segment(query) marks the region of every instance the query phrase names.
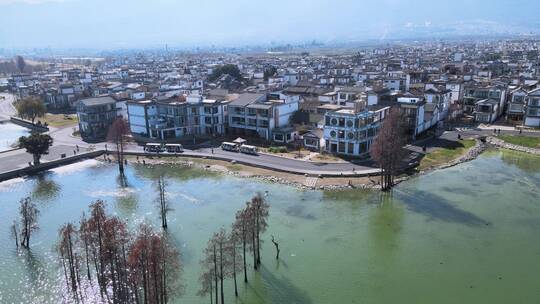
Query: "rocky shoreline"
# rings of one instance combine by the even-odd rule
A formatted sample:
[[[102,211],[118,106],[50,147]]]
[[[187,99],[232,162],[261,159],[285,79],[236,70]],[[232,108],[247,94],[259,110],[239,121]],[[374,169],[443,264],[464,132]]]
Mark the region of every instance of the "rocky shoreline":
[[[422,175],[438,170],[449,168],[475,159],[488,148],[487,144],[479,139],[475,139],[475,146],[468,150],[465,154],[458,158],[447,163],[432,167],[407,176],[396,179],[394,183],[398,184],[416,176]]]
[[[147,166],[170,164],[173,163],[176,165],[188,168],[194,168],[216,173],[223,174],[240,178],[246,178],[258,180],[264,182],[280,184],[293,187],[302,190],[333,190],[335,191],[356,189],[377,190],[381,188],[371,177],[369,184],[353,184],[349,182],[344,184],[334,184],[309,186],[301,182],[294,181],[290,178],[268,175],[249,173],[251,172],[231,170],[224,166],[220,165],[212,165],[201,162],[190,160],[180,160],[173,162],[168,161],[164,159],[145,159],[144,163],[139,161],[138,164],[143,164]],[[306,179],[310,176],[299,175],[295,175],[296,178],[301,178]],[[324,178],[315,177],[320,181]]]
[[[311,186],[301,182],[295,181],[290,178],[270,175],[256,174],[240,170],[232,170],[223,165],[211,164],[190,160],[177,160],[173,164],[190,168],[195,168],[236,177],[241,178],[248,178],[270,183],[275,183],[294,187],[301,190],[327,190],[336,191],[357,189],[370,190],[380,190],[380,186],[377,181],[368,176],[370,183],[352,184],[350,180],[346,183],[319,185]],[[489,147],[487,143],[493,144],[488,140],[484,143],[479,139],[475,139],[475,146],[470,149],[462,156],[450,162],[423,170],[413,174],[402,177],[396,179],[394,183],[398,184],[416,176],[423,175],[436,170],[440,170],[458,165],[475,159]],[[145,165],[154,165],[171,164],[172,162],[162,159],[145,159]],[[296,175],[296,179],[301,178],[307,179],[310,176],[304,176]],[[321,180],[324,178],[312,177]]]
[[[540,155],[540,149],[531,148],[512,144],[506,142],[495,137],[489,136],[486,138],[486,142],[496,147],[501,148],[507,149],[515,151],[527,153],[536,155]]]

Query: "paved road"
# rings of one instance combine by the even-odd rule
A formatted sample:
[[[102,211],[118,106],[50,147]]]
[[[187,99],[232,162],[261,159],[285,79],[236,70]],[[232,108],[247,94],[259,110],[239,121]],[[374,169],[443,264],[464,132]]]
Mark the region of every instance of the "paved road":
[[[374,166],[373,162],[367,161],[359,163],[320,163],[280,157],[266,154],[261,154],[257,156],[225,151],[215,147],[213,154],[210,148],[191,150],[186,149],[184,155],[196,157],[215,157],[282,171],[286,171],[312,175],[352,175],[364,173],[375,173],[379,170]],[[65,128],[52,128],[49,133],[54,139],[54,144],[50,150],[50,154],[43,157],[43,161],[47,161],[60,158],[60,154],[72,155],[77,145],[81,151],[96,150],[105,150],[107,144],[103,143],[93,144],[84,143],[80,138],[72,137],[73,127]],[[422,146],[426,145],[429,152],[441,146],[444,141],[458,141],[457,136],[467,137],[489,135],[494,134],[492,130],[480,127],[445,132],[438,138],[416,143],[408,147],[412,151],[422,153]],[[22,150],[0,153],[0,172],[21,168],[27,165],[33,158]],[[501,128],[501,134],[509,134],[518,135],[519,131],[504,127],[493,126],[492,128]],[[130,152],[143,152],[142,147],[135,145],[130,145],[125,149]],[[540,132],[523,132],[523,135],[540,137]],[[10,105],[4,104],[0,110],[13,111]],[[112,145],[108,143],[108,150]]]
[[[0,154],[0,172],[4,172],[18,169],[23,168],[28,166],[29,162],[33,161],[32,155],[26,153],[24,149],[19,149],[6,152]],[[62,158],[61,157],[61,154],[66,154],[66,156],[74,155],[73,151],[76,150],[73,146],[63,145],[53,145],[49,150],[49,154],[42,156],[41,161],[45,162]],[[84,152],[88,151],[87,149],[82,147],[78,149],[80,152]]]
[[[345,175],[354,175],[354,173],[374,173],[378,172],[378,169],[373,167],[373,162],[367,161],[362,164],[355,164],[346,162],[342,163],[324,163],[312,162],[294,159],[275,156],[266,154],[252,155],[221,150],[220,148],[215,148],[213,155],[210,149],[202,149],[195,151],[186,151],[187,154],[199,153],[209,156],[223,157],[228,159],[260,166],[268,167],[283,171],[290,171],[305,174],[314,174],[312,175],[323,174],[338,175],[342,173]]]

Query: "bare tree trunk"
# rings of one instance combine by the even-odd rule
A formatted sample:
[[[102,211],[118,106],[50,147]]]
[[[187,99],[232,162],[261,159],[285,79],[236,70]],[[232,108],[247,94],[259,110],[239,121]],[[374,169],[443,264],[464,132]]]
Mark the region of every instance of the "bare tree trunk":
[[[257,259],[256,263],[259,265],[261,264],[260,251],[260,234],[259,219],[260,217],[259,210],[257,210],[256,219],[256,231],[257,249]]]
[[[221,304],[224,304],[224,292],[223,283],[224,279],[223,264],[223,252],[222,243],[221,241],[219,245],[220,247],[220,279],[221,297]]]
[[[271,240],[274,245],[275,245],[276,251],[276,259],[279,260],[279,256],[280,252],[279,245],[275,240],[273,235],[270,237],[272,237]]]
[[[243,230],[243,258],[244,276],[244,282],[247,283],[248,281],[247,275],[246,250],[246,237],[245,230]]]
[[[253,251],[254,265],[254,269],[257,270],[258,268],[257,260],[256,255],[257,250],[256,248],[257,246],[255,236],[255,228],[254,226],[252,233],[252,237]]]
[[[214,269],[214,273],[215,289],[215,303],[217,304],[219,300],[218,295],[218,278],[217,267],[217,263],[216,248],[214,244],[213,249],[214,256],[213,254]]]
[[[233,253],[232,251],[233,259],[232,265],[233,269],[233,278],[234,282],[235,296],[238,297],[238,292],[236,274],[236,244],[233,244],[233,249],[232,247]]]

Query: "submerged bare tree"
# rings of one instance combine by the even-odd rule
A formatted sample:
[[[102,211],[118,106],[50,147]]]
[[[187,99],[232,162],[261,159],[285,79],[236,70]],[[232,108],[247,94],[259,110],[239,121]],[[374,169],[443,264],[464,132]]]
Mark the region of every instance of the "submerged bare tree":
[[[405,151],[403,148],[406,142],[405,129],[402,117],[398,109],[392,109],[384,120],[381,128],[373,144],[372,143],[370,153],[372,158],[377,162],[381,170],[381,187],[382,191],[391,189],[394,183],[394,178],[398,173],[400,162],[404,159]]]
[[[242,271],[243,267],[239,248],[238,246],[241,240],[239,235],[233,230],[228,236],[226,244],[226,249],[225,251],[227,264],[226,262],[226,270],[227,276],[233,278],[235,296],[238,297],[237,276],[237,272]]]
[[[276,251],[276,259],[279,259],[280,250],[279,248],[279,244],[275,239],[273,235],[271,236],[271,240],[275,247]]]
[[[247,251],[249,251],[251,247],[249,246],[250,242],[250,222],[249,213],[246,207],[245,209],[239,210],[236,214],[235,221],[232,226],[232,232],[235,236],[236,240],[241,243],[242,247],[242,267],[244,274],[244,282],[246,283],[248,282],[247,273],[247,263],[246,259]]]
[[[247,210],[248,216],[250,220],[250,226],[252,237],[252,243],[254,258],[254,268],[258,270],[258,267],[261,263],[261,259],[260,250],[262,241],[260,235],[265,232],[268,226],[267,221],[269,214],[269,206],[264,199],[260,193],[256,194],[247,205]]]
[[[80,273],[80,258],[79,253],[76,247],[78,246],[78,234],[74,225],[70,223],[61,226],[59,233],[59,242],[57,246],[57,251],[59,255],[67,286],[72,292],[73,296],[77,302],[79,298],[79,289],[81,284]]]
[[[57,249],[64,271],[66,283],[70,292],[76,301],[85,302],[81,286],[82,277],[86,276],[87,280],[92,284],[92,277],[96,280],[103,301],[110,303],[128,303],[163,304],[181,293],[182,287],[179,282],[181,267],[179,259],[179,253],[163,234],[157,233],[148,225],[142,224],[134,234],[128,232],[126,223],[117,217],[107,215],[105,202],[98,200],[90,205],[90,217],[81,217],[79,230],[72,224],[66,224],[60,229]]]
[[[10,228],[11,235],[14,240],[15,240],[16,247],[18,250],[19,246],[19,230],[17,221],[13,221],[13,222]]]
[[[117,117],[109,128],[107,136],[107,140],[115,144],[117,161],[119,168],[120,174],[124,175],[124,148],[126,141],[126,137],[129,133],[129,126],[126,120],[120,117]]]
[[[156,187],[158,191],[159,195],[158,199],[157,200],[159,206],[160,212],[161,224],[162,228],[167,229],[167,213],[171,210],[169,206],[169,203],[166,196],[166,189],[167,183],[164,178],[163,176],[160,176],[156,182]]]
[[[29,196],[25,198],[21,199],[19,209],[21,225],[21,246],[28,249],[30,245],[30,241],[32,233],[40,229],[37,222],[39,215],[39,211],[36,205],[31,200]]]

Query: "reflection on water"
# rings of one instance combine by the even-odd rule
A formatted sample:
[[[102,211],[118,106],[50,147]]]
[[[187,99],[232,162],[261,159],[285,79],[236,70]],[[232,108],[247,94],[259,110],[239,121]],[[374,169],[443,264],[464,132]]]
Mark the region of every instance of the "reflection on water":
[[[11,123],[7,123],[3,122],[5,123],[0,123],[0,151],[8,150],[13,148],[12,146],[16,144],[21,136],[29,135],[29,130],[23,127]]]
[[[125,176],[120,177],[116,166],[90,160],[35,177],[0,183],[0,303],[62,303],[60,274],[53,249],[58,229],[65,221],[78,222],[89,203],[98,198],[108,201],[107,211],[126,220],[131,229],[144,220],[159,227],[159,217],[155,203],[157,195],[153,182],[161,175],[166,175],[168,196],[172,210],[169,216],[168,236],[180,251],[184,270],[185,295],[172,303],[207,303],[209,299],[197,297],[200,254],[212,233],[222,227],[230,227],[236,211],[256,192],[268,192],[268,201],[271,206],[268,232],[263,236],[262,269],[258,272],[249,271],[249,284],[239,283],[240,298],[234,301],[232,280],[225,281],[226,303],[540,303],[537,291],[540,245],[537,239],[540,216],[540,206],[537,202],[540,171],[534,169],[539,159],[524,155],[497,151],[487,154],[472,162],[412,179],[401,184],[391,194],[359,190],[341,192],[329,191],[301,191],[288,187],[226,176],[197,169],[169,166],[148,166],[128,165]],[[30,194],[40,208],[40,229],[34,236],[31,252],[16,252],[9,234],[9,223],[17,216],[19,199]],[[280,260],[276,260],[270,236],[274,235],[280,242]]]
[[[36,182],[34,188],[31,193],[32,193],[32,198],[34,199],[46,201],[50,200],[55,199],[61,190],[59,184],[52,178],[50,173],[44,172],[46,173],[39,174],[36,178]]]

